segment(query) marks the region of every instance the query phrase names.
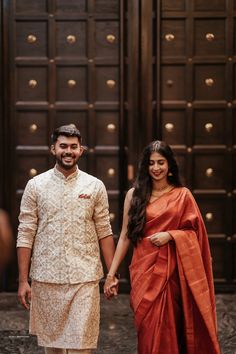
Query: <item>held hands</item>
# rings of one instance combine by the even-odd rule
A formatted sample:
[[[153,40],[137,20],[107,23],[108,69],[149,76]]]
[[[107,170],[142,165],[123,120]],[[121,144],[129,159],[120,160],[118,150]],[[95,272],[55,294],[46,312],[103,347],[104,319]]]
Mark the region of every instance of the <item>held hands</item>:
[[[29,281],[21,281],[23,282],[19,282],[18,294],[18,298],[19,302],[24,308],[28,310],[30,309],[31,295],[31,288],[28,282]]]
[[[118,287],[119,281],[117,277],[113,276],[112,276],[108,274],[104,285],[104,293],[107,299],[111,299],[113,296],[117,296],[118,294]]]
[[[158,247],[162,246],[166,244],[172,239],[171,235],[167,232],[159,232],[154,234],[150,236],[148,236],[148,237],[152,243]]]

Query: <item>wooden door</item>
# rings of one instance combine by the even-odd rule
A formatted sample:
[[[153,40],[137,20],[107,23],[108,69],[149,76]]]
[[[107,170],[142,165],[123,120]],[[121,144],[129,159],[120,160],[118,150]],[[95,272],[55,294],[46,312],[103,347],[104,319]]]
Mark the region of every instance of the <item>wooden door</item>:
[[[29,179],[53,166],[54,162],[49,153],[50,135],[53,129],[61,125],[72,123],[79,127],[87,150],[79,162],[79,168],[100,178],[105,184],[108,192],[110,208],[110,216],[114,234],[118,236],[123,200],[125,162],[123,154],[124,148],[122,125],[123,119],[123,43],[123,2],[116,0],[86,0],[40,0],[36,1],[22,0],[20,1],[4,1],[5,36],[9,33],[5,43],[5,78],[9,88],[7,106],[9,110],[5,117],[8,127],[5,131],[9,136],[9,160],[6,165],[6,173],[8,177],[7,189],[11,192],[8,196],[12,222],[16,231],[18,221],[19,205],[25,185]],[[7,290],[16,289],[16,261],[8,272]],[[124,286],[128,283],[126,266],[121,269]]]
[[[143,101],[142,110],[143,121],[150,120],[147,126],[149,130],[143,140],[143,145],[149,141],[149,137],[163,139],[172,146],[177,156],[183,181],[193,192],[201,210],[208,232],[213,259],[213,268],[216,286],[216,290],[225,291],[235,289],[235,235],[236,198],[234,173],[236,160],[236,128],[235,121],[236,115],[235,86],[236,78],[235,35],[235,4],[233,0],[228,1],[180,0],[176,1],[168,0],[147,3],[142,0],[144,10],[141,17],[141,27],[145,32],[141,34],[141,57],[146,59],[141,61],[141,95]]]
[[[51,131],[54,127],[66,123],[76,123],[81,130],[87,150],[80,163],[80,168],[101,178],[108,189],[111,216],[114,233],[118,234],[121,221],[123,199],[127,186],[127,178],[132,183],[140,150],[152,139],[164,139],[171,145],[176,153],[184,183],[192,190],[198,202],[207,226],[213,258],[213,267],[217,290],[227,291],[235,289],[236,215],[236,184],[233,172],[236,167],[236,64],[235,14],[236,6],[234,1],[172,0],[153,1],[139,0],[122,1],[114,0],[64,0],[12,1],[2,0],[3,18],[3,77],[5,97],[1,124],[5,138],[1,143],[4,150],[0,155],[4,167],[0,174],[2,185],[1,201],[10,212],[16,229],[19,204],[24,187],[30,176],[44,171],[54,164],[48,152]],[[131,253],[121,268],[123,289],[128,289],[128,265]],[[9,271],[7,289],[16,288],[16,264]]]

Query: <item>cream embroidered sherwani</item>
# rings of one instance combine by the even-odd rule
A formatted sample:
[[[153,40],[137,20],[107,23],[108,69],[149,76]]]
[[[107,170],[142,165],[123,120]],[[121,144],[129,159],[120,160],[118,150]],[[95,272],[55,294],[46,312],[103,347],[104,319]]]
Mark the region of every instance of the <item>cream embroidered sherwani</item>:
[[[25,247],[32,248],[32,256],[30,274],[32,281],[32,300],[30,324],[30,331],[38,336],[38,341],[41,346],[79,349],[96,348],[99,319],[99,292],[98,283],[103,275],[99,246],[99,239],[112,234],[109,217],[107,194],[103,183],[98,179],[78,169],[67,178],[55,168],[50,170],[35,177],[29,181],[23,194],[19,219],[20,223],[17,242],[17,247]]]

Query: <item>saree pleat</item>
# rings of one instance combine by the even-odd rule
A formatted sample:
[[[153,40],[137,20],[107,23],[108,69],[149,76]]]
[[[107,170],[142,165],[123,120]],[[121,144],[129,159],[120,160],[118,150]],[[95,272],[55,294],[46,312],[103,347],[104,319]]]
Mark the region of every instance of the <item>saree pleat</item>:
[[[175,188],[155,202],[148,204],[146,212],[146,224],[142,241],[135,247],[130,267],[131,285],[131,303],[135,316],[135,323],[138,335],[138,354],[219,354],[220,351],[216,333],[216,321],[213,282],[210,251],[206,231],[198,208],[194,199],[187,188]],[[159,248],[152,244],[148,236],[160,231],[168,231],[174,240]]]

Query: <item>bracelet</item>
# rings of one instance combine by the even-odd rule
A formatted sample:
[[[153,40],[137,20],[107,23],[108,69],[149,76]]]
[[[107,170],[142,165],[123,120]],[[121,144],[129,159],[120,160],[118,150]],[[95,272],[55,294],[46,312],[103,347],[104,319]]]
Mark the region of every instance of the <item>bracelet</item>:
[[[117,277],[115,278],[120,279],[120,274],[116,272],[114,275],[114,276],[110,274],[107,274],[107,278],[112,278]]]

